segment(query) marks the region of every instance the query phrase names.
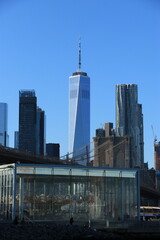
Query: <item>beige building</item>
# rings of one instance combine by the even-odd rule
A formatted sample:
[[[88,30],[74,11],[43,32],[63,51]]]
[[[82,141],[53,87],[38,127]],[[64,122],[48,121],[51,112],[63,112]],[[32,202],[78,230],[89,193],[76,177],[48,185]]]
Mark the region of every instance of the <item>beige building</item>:
[[[97,136],[93,138],[94,142],[94,157],[93,166],[105,167],[124,168],[129,168],[132,166],[131,159],[131,150],[130,152],[131,146],[131,137],[127,136],[121,137],[117,137],[115,136],[112,123],[106,123],[105,126],[105,137]]]

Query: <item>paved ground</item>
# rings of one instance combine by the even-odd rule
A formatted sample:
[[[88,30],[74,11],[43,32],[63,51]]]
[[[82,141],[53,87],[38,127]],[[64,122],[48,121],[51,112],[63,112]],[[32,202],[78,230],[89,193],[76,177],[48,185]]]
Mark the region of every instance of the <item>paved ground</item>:
[[[160,239],[160,234],[153,233],[149,234],[139,233],[115,232],[106,232],[94,229],[87,229],[89,228],[83,226],[62,224],[48,223],[50,224],[42,223],[27,223],[21,224],[5,223],[1,223],[0,232],[0,240],[56,240],[136,240],[143,240],[141,239],[149,240],[153,239],[158,240]]]

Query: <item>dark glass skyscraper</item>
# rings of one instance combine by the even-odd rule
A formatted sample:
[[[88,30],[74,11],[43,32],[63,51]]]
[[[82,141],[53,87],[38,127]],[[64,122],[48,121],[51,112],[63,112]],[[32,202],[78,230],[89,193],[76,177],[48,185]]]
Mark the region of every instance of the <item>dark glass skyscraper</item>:
[[[45,132],[45,113],[41,108],[37,107],[37,111],[36,124],[36,154],[39,155],[45,155],[46,151],[46,147]]]
[[[19,149],[19,133],[20,132],[16,131],[14,133],[14,147],[15,149]]]
[[[58,158],[59,160],[60,156],[60,144],[56,143],[47,143],[46,146],[46,152],[47,156],[52,158],[55,157],[53,158]]]
[[[20,150],[24,150],[36,154],[36,119],[37,103],[37,99],[35,95],[35,91],[33,90],[29,90],[31,91],[19,91],[19,148]]]

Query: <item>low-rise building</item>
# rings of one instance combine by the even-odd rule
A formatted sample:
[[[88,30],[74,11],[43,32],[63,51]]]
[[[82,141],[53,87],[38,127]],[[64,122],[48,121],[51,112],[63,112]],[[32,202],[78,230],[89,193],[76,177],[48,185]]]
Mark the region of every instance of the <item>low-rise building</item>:
[[[102,168],[66,165],[22,164],[0,165],[0,182],[1,186],[0,193],[0,216],[1,220],[14,220],[16,216],[20,220],[27,219],[49,221],[47,220],[68,222],[71,216],[74,218],[74,221],[81,223],[91,222],[100,226],[105,226],[108,222],[114,222],[128,220],[139,220],[140,191],[139,174],[139,169],[124,169]]]

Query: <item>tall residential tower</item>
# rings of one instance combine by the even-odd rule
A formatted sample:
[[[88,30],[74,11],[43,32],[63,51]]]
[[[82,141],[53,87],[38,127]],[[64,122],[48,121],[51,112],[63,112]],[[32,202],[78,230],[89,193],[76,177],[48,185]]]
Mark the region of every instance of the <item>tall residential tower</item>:
[[[69,153],[73,153],[72,156],[75,161],[78,161],[79,164],[86,165],[87,163],[87,151],[89,150],[87,146],[90,142],[90,79],[86,73],[81,71],[81,43],[79,43],[79,64],[77,72],[73,73],[69,78]]]
[[[121,85],[116,85],[116,135],[121,137],[124,136],[130,136],[131,138],[131,158],[130,167],[135,167],[139,166],[139,167],[143,168],[144,160],[144,153],[143,132],[143,122],[142,105],[138,103],[138,89],[136,84],[119,84]]]

